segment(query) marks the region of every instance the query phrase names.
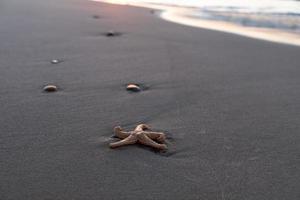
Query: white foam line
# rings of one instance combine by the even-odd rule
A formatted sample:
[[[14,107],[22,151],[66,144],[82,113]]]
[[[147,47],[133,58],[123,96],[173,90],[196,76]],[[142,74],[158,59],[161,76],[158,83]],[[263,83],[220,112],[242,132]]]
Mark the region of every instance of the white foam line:
[[[277,29],[263,28],[246,27],[231,23],[227,22],[216,21],[210,20],[203,20],[198,18],[194,18],[186,17],[187,13],[183,11],[173,10],[167,10],[161,14],[161,18],[162,18],[168,21],[177,23],[190,26],[201,28],[218,31],[230,33],[248,37],[263,40],[280,43],[292,45],[300,46],[300,35],[298,34],[280,30]]]
[[[224,32],[243,36],[256,39],[285,44],[300,46],[300,34],[289,32],[282,30],[277,29],[265,28],[247,27],[228,22],[217,21],[211,20],[205,20],[198,18],[194,18],[188,17],[191,10],[178,7],[173,7],[157,5],[142,3],[132,3],[128,4],[126,1],[118,0],[91,0],[96,1],[115,4],[128,5],[132,6],[145,7],[155,9],[162,10],[160,17],[165,20],[176,23],[189,26]]]

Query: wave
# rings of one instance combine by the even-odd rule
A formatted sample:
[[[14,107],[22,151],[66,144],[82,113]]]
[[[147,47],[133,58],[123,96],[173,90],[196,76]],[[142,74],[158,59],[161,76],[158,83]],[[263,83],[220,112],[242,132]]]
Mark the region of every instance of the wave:
[[[202,28],[226,32],[240,35],[269,41],[282,43],[300,46],[300,1],[288,0],[253,0],[249,1],[233,0],[177,0],[176,2],[172,0],[92,0],[103,2],[117,4],[137,6],[162,10],[160,15],[163,19],[177,23]]]

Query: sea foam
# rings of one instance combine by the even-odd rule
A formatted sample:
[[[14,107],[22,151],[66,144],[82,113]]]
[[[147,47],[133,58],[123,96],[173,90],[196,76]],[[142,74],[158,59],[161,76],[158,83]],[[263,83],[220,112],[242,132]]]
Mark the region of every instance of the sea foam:
[[[160,16],[164,19],[177,23],[202,28],[232,33],[249,37],[271,41],[295,45],[300,45],[300,1],[290,0],[253,0],[249,1],[237,0],[156,0],[93,0],[96,1],[126,5],[139,6],[162,10]]]

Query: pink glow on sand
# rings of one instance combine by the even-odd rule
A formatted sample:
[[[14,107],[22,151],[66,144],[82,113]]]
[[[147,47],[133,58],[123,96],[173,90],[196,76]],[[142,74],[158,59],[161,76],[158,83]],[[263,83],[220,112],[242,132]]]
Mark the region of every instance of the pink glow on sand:
[[[160,10],[162,11],[159,16],[163,19],[172,22],[184,25],[190,26],[212,30],[224,32],[243,36],[263,40],[273,42],[286,44],[300,46],[300,34],[283,30],[277,29],[268,28],[248,27],[236,24],[230,22],[210,20],[207,20],[199,18],[195,18],[189,17],[192,8],[187,8],[175,6],[170,6],[158,4],[144,3],[137,0],[91,0],[94,1],[122,5],[128,5],[140,7],[143,7]]]

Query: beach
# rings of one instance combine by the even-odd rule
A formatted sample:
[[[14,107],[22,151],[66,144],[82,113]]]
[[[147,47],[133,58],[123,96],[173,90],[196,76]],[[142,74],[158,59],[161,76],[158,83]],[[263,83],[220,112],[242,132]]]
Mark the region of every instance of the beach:
[[[291,45],[300,46],[300,2],[296,0],[253,0],[249,1],[231,0],[187,0],[183,1],[163,0],[91,0],[91,1],[121,5],[149,8],[158,16],[165,20],[183,25],[205,29],[229,33],[251,38],[272,42]]]
[[[0,144],[0,200],[38,200],[42,199],[105,200],[133,199],[166,200],[180,199],[191,200],[222,200],[263,199],[294,200],[299,199],[300,103],[300,47],[253,39],[237,35],[181,25],[163,20],[149,9],[80,0],[53,0],[49,1],[29,0],[5,0],[0,2]],[[117,139],[113,137],[113,128],[120,125],[129,131],[140,123],[148,123],[154,130],[166,132],[168,151],[159,152],[141,145],[135,145],[114,149],[109,148],[108,143]],[[138,93],[131,93],[125,90],[128,83],[138,83],[145,89]],[[43,88],[47,83],[58,86],[58,92],[44,93]],[[106,37],[105,32],[114,30],[120,33],[117,37]],[[57,64],[50,63],[54,59],[60,60]]]

